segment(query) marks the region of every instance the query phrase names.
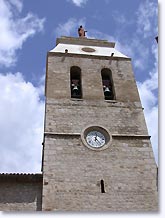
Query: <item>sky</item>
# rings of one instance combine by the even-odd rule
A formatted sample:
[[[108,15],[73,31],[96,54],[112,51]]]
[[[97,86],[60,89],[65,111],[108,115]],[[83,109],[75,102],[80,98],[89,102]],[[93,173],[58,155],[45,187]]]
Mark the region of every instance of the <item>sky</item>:
[[[0,0],[0,88],[1,92],[0,97],[0,136],[1,140],[0,145],[0,173],[10,173],[19,172],[34,173],[41,172],[42,145],[44,128],[44,116],[45,104],[44,89],[47,52],[55,47],[56,38],[62,36],[68,36],[77,37],[77,30],[80,25],[83,25],[87,31],[87,38],[105,39],[116,42],[116,49],[125,55],[131,57],[133,69],[144,111],[146,121],[153,148],[155,159],[158,165],[158,45],[154,37],[158,35],[158,0],[57,0]]]

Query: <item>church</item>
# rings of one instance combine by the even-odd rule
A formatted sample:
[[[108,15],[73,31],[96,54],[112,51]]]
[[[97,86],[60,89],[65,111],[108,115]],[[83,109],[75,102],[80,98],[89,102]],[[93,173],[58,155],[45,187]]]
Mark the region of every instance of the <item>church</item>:
[[[116,43],[105,40],[89,39],[82,35],[78,37],[61,37],[56,39],[56,47],[51,50],[47,53],[45,93],[46,98],[45,105],[45,118],[42,163],[42,174],[0,174],[0,211],[54,211],[69,212],[71,211],[80,212],[158,212],[158,202],[157,169],[140,99],[132,67],[131,59],[114,48]]]

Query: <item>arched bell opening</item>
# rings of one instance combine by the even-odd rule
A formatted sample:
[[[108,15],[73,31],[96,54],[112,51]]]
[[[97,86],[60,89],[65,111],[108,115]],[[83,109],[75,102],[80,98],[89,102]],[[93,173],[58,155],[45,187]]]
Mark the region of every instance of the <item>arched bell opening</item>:
[[[80,68],[76,66],[72,66],[70,69],[70,84],[71,94],[71,98],[77,98],[81,99],[82,97],[82,93],[81,78],[81,70]]]
[[[101,71],[102,81],[104,96],[105,100],[114,100],[114,89],[112,79],[112,74],[111,70],[107,68],[103,68]]]

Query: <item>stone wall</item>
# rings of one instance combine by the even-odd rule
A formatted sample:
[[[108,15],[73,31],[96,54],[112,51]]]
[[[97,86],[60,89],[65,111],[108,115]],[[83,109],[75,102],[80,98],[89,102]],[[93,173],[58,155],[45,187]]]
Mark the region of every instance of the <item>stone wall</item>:
[[[92,100],[84,100],[80,101],[70,100],[60,100],[48,99],[46,103],[46,119],[45,132],[60,133],[78,133],[80,134],[85,127],[91,125],[95,125],[95,124],[99,125],[104,126],[113,134],[144,135],[149,135],[146,127],[142,108],[130,103],[111,102],[107,102],[103,100],[98,101]]]
[[[70,98],[70,66],[76,66],[80,67],[81,71],[82,79],[82,87],[83,99],[88,100],[100,100],[104,99],[102,88],[101,70],[104,68],[108,68],[112,71],[112,75],[114,86],[116,98],[117,101],[126,102],[140,102],[139,95],[137,89],[136,83],[132,71],[132,67],[130,59],[114,58],[114,60],[110,60],[107,58],[98,57],[86,55],[85,57],[82,55],[67,54],[67,55],[52,53],[48,53],[47,65],[46,86],[46,94],[47,98],[62,99],[66,99]]]
[[[148,133],[140,100],[136,84],[132,70],[131,60],[124,60],[121,58],[117,60],[113,60],[110,65],[108,60],[95,57],[81,57],[62,56],[60,57],[54,54],[53,55],[49,53],[47,66],[46,87],[46,109],[45,132],[72,133],[81,133],[82,129],[91,124],[98,124],[106,126],[110,132],[118,134],[134,134],[147,135]],[[71,99],[70,86],[70,66],[77,66],[81,68],[82,82],[82,88],[83,98],[80,100]],[[115,100],[111,101],[105,101],[102,87],[101,70],[104,68],[109,68],[112,72],[115,95]]]
[[[95,151],[91,150],[82,144],[80,136],[71,136],[47,135],[45,138],[45,142],[46,146],[44,152],[44,177],[43,200],[43,210],[66,211],[142,211],[157,211],[157,203],[156,167],[149,139],[138,137],[113,137],[112,144],[108,149],[101,151]],[[105,193],[101,193],[101,180],[104,180],[105,188]]]
[[[42,199],[42,175],[40,174],[33,174],[35,175],[27,174],[0,174],[0,211],[40,211],[42,207],[41,203]]]
[[[46,80],[46,104],[43,167],[43,210],[75,211],[158,211],[158,201],[156,181],[156,166],[151,145],[137,88],[132,69],[131,60],[126,58],[119,58],[115,57],[111,60],[106,57],[100,57],[89,55],[76,55],[72,54],[48,53]],[[112,145],[103,151],[94,151],[88,148],[82,143],[81,137],[81,133],[88,125],[93,125],[102,126],[109,130],[112,135]],[[83,99],[78,100],[76,99],[71,99],[70,84],[70,67],[77,66],[81,69]],[[104,100],[101,75],[101,69],[106,68],[111,69],[115,95],[115,99],[111,101]],[[103,180],[105,185],[105,193],[101,193],[101,180]]]

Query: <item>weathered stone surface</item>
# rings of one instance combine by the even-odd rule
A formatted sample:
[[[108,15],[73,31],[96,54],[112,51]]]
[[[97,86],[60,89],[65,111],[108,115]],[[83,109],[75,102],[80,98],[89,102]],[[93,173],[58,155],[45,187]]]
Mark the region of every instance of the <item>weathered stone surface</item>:
[[[43,171],[43,200],[42,209],[48,211],[52,210],[55,211],[158,211],[158,196],[156,182],[156,166],[140,100],[136,84],[132,70],[131,60],[119,58],[110,60],[106,58],[78,55],[48,54],[48,57],[46,89],[46,108],[45,127],[44,148]],[[81,138],[81,133],[83,129],[90,125],[101,125],[110,131],[113,137],[111,146],[104,150],[100,151],[94,151],[83,145]],[[81,68],[83,98],[80,100],[71,99],[70,90],[70,67],[77,66]],[[102,87],[101,72],[102,68],[109,68],[112,72],[115,95],[115,100],[109,101],[105,101]],[[105,193],[101,193],[101,180],[104,180],[105,189]],[[99,42],[97,40],[97,47]]]
[[[99,152],[91,150],[82,144],[79,136],[64,136],[66,137],[55,135],[57,136],[45,136],[45,143],[48,147],[45,148],[44,176],[44,180],[46,183],[43,188],[43,210],[58,210],[62,211],[66,210],[73,211],[157,211],[156,168],[153,158],[149,157],[148,153],[143,146],[144,142],[140,139],[117,139],[113,138],[113,142],[112,146],[105,150]],[[103,179],[105,183],[105,189],[106,193],[101,193],[100,180]],[[148,140],[148,148],[151,153],[152,149]],[[141,147],[136,147],[136,144],[141,144]],[[152,162],[152,168],[149,167]]]
[[[87,55],[61,54],[52,52],[48,53],[45,91],[46,95],[45,128],[43,148],[42,175],[10,174],[0,174],[0,210],[5,211],[34,211],[38,210],[49,211],[75,211],[80,212],[84,211],[119,212],[148,212],[158,211],[157,170],[150,141],[138,92],[132,69],[130,58],[113,57],[110,61],[109,57],[102,57]],[[93,125],[101,126],[107,129],[112,135],[112,143],[104,150],[92,150],[83,144],[82,137],[82,132],[86,127]],[[70,67],[77,66],[81,68],[82,90],[83,99],[72,99],[70,92]],[[115,99],[110,101],[104,100],[101,75],[101,69],[106,68],[111,69],[114,88]],[[63,42],[79,45],[96,45],[102,47],[114,47],[115,43],[109,43],[104,40],[81,39],[69,37],[64,37],[61,39],[57,39],[57,43]]]
[[[0,211],[36,211],[36,210],[40,211],[42,207],[41,205],[42,195],[42,175],[40,174],[32,174],[34,175],[26,174],[0,174]]]

